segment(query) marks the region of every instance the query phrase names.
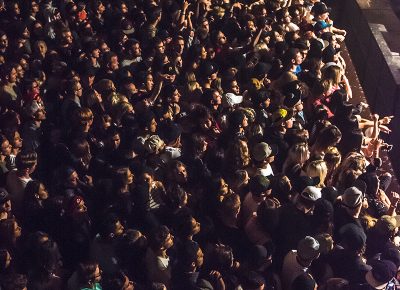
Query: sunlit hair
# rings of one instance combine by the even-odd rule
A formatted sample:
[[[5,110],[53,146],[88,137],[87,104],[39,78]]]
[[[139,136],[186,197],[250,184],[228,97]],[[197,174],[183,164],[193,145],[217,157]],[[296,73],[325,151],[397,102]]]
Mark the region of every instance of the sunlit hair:
[[[328,171],[327,165],[326,164],[324,160],[312,160],[307,166],[306,170],[306,174],[311,177],[319,177],[320,181],[320,183],[316,186],[319,187],[324,187],[325,185],[325,181]]]
[[[283,166],[283,172],[285,172],[291,169],[293,165],[299,164],[302,165],[308,160],[310,156],[309,153],[309,148],[307,143],[305,142],[300,142],[302,143],[298,143],[291,146],[287,154],[288,154]]]

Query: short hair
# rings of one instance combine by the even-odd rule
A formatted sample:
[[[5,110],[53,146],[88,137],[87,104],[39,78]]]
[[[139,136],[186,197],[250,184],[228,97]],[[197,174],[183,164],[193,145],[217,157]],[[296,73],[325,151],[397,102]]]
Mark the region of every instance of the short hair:
[[[79,263],[77,270],[78,278],[79,282],[82,283],[86,283],[94,278],[94,274],[96,270],[96,269],[99,265],[97,262],[93,261],[89,261],[85,262]]]
[[[158,250],[163,247],[167,238],[170,233],[170,231],[168,227],[164,225],[162,225],[155,229],[150,233],[150,237],[149,244],[152,249],[157,250]]]
[[[37,154],[36,152],[31,150],[26,150],[28,151],[23,151],[18,154],[16,158],[16,166],[18,170],[22,170],[26,169],[31,168],[37,163]]]

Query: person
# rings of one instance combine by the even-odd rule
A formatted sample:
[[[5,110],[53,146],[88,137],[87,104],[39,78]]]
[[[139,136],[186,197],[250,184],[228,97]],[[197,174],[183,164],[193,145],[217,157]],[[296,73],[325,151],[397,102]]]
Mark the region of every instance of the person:
[[[149,243],[149,247],[147,250],[145,258],[145,265],[148,272],[148,279],[151,281],[162,283],[168,287],[171,283],[172,276],[171,271],[172,267],[172,263],[171,259],[168,255],[167,250],[173,246],[174,242],[174,237],[166,226],[161,226],[158,228],[154,229],[150,237]]]
[[[283,289],[296,289],[298,281],[297,278],[307,271],[308,268],[311,264],[320,254],[320,245],[318,241],[312,237],[307,236],[299,242],[296,250],[292,250],[286,255],[284,259],[282,271],[282,275]]]
[[[345,76],[346,65],[339,51],[346,32],[332,23],[328,1],[185,1],[104,1],[36,1],[0,0],[0,221],[1,225],[0,260],[7,269],[1,268],[0,289],[61,289],[120,289],[251,289],[282,290],[281,282],[302,289],[315,287],[314,280],[326,289],[348,288],[356,290],[358,284],[366,285],[365,275],[371,268],[367,265],[375,256],[388,259],[382,251],[396,248],[398,194],[389,192],[389,184],[395,180],[382,165],[381,153],[393,147],[382,140],[383,134],[390,134],[392,116],[369,115],[367,106],[350,104],[353,83]],[[290,276],[296,272],[284,262],[307,236],[319,240],[322,254],[307,271],[307,275]],[[329,247],[327,235],[332,236],[334,248]]]

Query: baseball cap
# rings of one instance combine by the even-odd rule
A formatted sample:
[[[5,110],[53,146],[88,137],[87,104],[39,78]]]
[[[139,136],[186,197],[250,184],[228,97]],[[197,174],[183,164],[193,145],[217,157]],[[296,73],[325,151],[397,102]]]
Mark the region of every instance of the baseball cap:
[[[292,118],[293,116],[293,112],[292,110],[288,110],[283,108],[280,108],[273,112],[271,119],[274,124],[282,123]]]
[[[200,71],[201,75],[206,76],[210,76],[218,71],[218,69],[214,63],[210,62],[204,62],[200,67]]]
[[[306,236],[306,237],[299,241],[298,245],[297,246],[297,253],[299,257],[305,260],[312,260],[318,257],[320,253],[320,245],[318,241],[314,238],[310,236]]]
[[[396,275],[397,269],[394,263],[388,260],[376,260],[371,263],[372,269],[366,273],[365,277],[368,284],[374,288],[377,289],[385,289],[389,281]]]
[[[363,200],[364,195],[363,194],[357,187],[353,186],[348,188],[347,188],[342,196],[342,204],[347,207],[353,209],[357,208],[362,202]]]
[[[297,176],[293,178],[292,178],[294,190],[295,188],[297,191],[298,192],[302,192],[306,187],[311,186],[315,186],[319,184],[320,183],[320,179],[318,176],[314,177],[306,176]]]
[[[131,21],[127,19],[123,19],[121,22],[121,27],[124,34],[129,35],[134,33],[135,31],[133,25]]]
[[[266,177],[262,175],[257,175],[250,179],[250,189],[252,193],[256,194],[260,194],[263,192],[264,192],[270,188],[270,180]]]
[[[349,249],[355,251],[359,250],[366,245],[366,239],[367,238],[365,233],[361,227],[357,225],[352,223],[348,223],[340,228],[339,233],[342,242],[345,243],[348,248]]]
[[[328,8],[325,3],[321,2],[316,2],[318,3],[315,3],[311,10],[312,14],[313,12],[315,16],[317,16],[328,12],[329,13],[331,12],[331,8]]]
[[[274,144],[273,143],[271,147],[268,143],[263,142],[256,144],[253,148],[253,153],[252,151],[253,158],[257,161],[262,161],[266,158],[270,156],[274,156],[278,153],[278,149],[276,145]]]
[[[9,200],[10,200],[10,197],[8,191],[4,188],[0,188],[0,204],[3,204]]]
[[[227,93],[223,96],[223,100],[227,106],[227,107],[231,107],[235,105],[239,104],[243,102],[243,96],[232,94],[234,93]]]
[[[157,135],[153,135],[151,136],[145,140],[144,146],[145,150],[149,153],[155,153],[162,148],[165,144],[163,140]]]
[[[321,189],[314,186],[308,186],[302,191],[301,196],[301,197],[314,202],[319,199],[320,199],[322,195],[321,193]]]
[[[393,232],[396,228],[400,226],[400,216],[396,216],[382,215],[377,221],[374,227],[380,232],[385,234]]]

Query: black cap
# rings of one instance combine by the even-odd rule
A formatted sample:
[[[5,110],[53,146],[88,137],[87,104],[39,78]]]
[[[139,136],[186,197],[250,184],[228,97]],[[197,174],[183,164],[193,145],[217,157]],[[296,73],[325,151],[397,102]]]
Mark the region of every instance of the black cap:
[[[312,8],[311,12],[315,14],[313,15],[320,15],[329,12],[330,14],[331,10],[331,9],[327,7],[325,3],[321,2],[316,2]]]
[[[0,204],[3,204],[9,200],[10,200],[10,197],[8,191],[4,188],[0,188]]]
[[[218,69],[215,64],[209,61],[208,61],[201,64],[200,69],[200,71],[201,75],[206,76],[210,76],[215,73],[218,72]]]

